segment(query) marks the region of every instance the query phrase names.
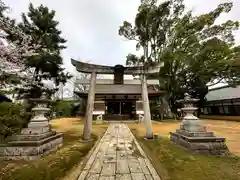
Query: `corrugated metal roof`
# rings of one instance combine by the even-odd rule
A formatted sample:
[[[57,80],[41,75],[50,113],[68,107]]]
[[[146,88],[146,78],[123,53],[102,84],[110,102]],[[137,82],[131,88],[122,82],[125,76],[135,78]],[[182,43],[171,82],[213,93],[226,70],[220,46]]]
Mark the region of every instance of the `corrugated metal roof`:
[[[231,99],[240,98],[240,86],[235,87],[237,88],[229,87],[225,87],[216,89],[209,91],[207,95],[206,96],[207,101],[222,100],[227,99]]]

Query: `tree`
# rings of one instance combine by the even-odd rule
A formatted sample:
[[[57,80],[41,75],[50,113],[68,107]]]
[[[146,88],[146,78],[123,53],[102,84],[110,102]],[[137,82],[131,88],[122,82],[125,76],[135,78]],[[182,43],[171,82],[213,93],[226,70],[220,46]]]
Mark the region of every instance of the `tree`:
[[[142,46],[142,40],[149,42],[149,55],[147,61],[157,62],[164,61],[164,67],[162,68],[158,77],[162,88],[168,92],[169,99],[169,103],[173,112],[177,110],[176,100],[183,97],[184,92],[189,92],[193,95],[201,99],[200,103],[204,103],[204,98],[208,90],[208,84],[212,85],[216,81],[220,82],[223,80],[230,84],[236,84],[240,82],[239,65],[237,62],[239,61],[239,48],[235,47],[233,31],[238,29],[240,23],[229,20],[221,24],[215,24],[216,19],[223,13],[227,13],[231,10],[233,3],[227,3],[219,4],[217,8],[211,12],[194,17],[191,12],[184,13],[185,6],[182,0],[170,0],[160,4],[153,0],[143,0],[139,8],[135,21],[134,27],[126,21],[120,29],[119,34],[129,39],[133,39],[137,40],[137,47]],[[136,63],[134,57],[131,62]]]
[[[124,37],[128,39],[137,41],[136,47],[139,51],[142,47],[144,50],[144,57],[137,58],[135,55],[128,54],[126,64],[136,64],[134,65],[153,63],[160,63],[161,59],[162,53],[167,44],[171,41],[169,38],[171,34],[172,29],[171,25],[178,20],[182,13],[184,9],[184,7],[181,0],[173,1],[167,1],[163,3],[159,4],[156,0],[142,0],[137,13],[135,20],[135,26],[133,27],[130,22],[125,21],[119,30],[119,35]]]
[[[64,68],[62,68],[63,61],[60,53],[62,49],[66,48],[63,44],[67,41],[61,37],[61,31],[57,29],[58,22],[54,20],[55,15],[55,11],[47,9],[49,8],[41,5],[35,9],[32,3],[30,3],[29,8],[29,12],[26,14],[23,13],[22,16],[23,23],[19,25],[23,30],[24,32],[32,37],[32,42],[37,42],[38,48],[35,50],[36,54],[28,57],[24,62],[25,67],[28,69],[32,69],[34,70],[32,83],[22,89],[21,88],[22,92],[29,92],[28,97],[40,97],[42,92],[47,90],[43,87],[42,80],[53,80],[56,86],[57,87],[61,84],[65,84],[71,76],[67,73],[64,72]],[[47,91],[51,95],[58,89],[56,88],[54,91]]]
[[[153,54],[152,56],[152,51],[148,51],[153,49],[152,45],[152,41],[155,31],[154,27],[152,25],[153,15],[153,11],[152,13],[151,9],[154,5],[155,0],[150,2],[150,3],[146,1],[142,1],[142,3],[139,7],[139,9],[135,19],[135,27],[132,27],[131,23],[124,21],[122,26],[120,27],[119,32],[119,36],[123,36],[129,40],[133,40],[137,41],[136,49],[140,50],[140,48],[143,48],[143,56],[139,58],[134,55],[130,54],[128,55],[126,64],[139,65],[142,67],[142,74],[140,78],[142,83],[142,97],[144,113],[144,120],[146,128],[146,138],[150,138],[149,139],[153,138],[152,130],[151,117],[149,102],[147,91],[146,72],[146,70],[148,66],[148,64],[152,64],[152,60]],[[128,58],[132,58],[131,60]]]
[[[35,50],[37,46],[32,42],[32,37],[28,35],[16,24],[14,20],[7,16],[9,7],[8,7],[0,0],[0,93],[11,93],[12,95],[15,86],[28,81],[27,77],[31,75],[31,71],[26,71],[23,73],[25,67],[24,63],[24,59],[36,54]],[[19,132],[27,123],[27,119],[29,119],[31,115],[24,111],[26,107],[21,105],[9,102],[1,102],[0,105],[1,112],[0,113],[0,141],[5,140],[6,137],[10,136],[15,133]]]
[[[171,78],[165,81],[169,91],[172,92],[171,102],[174,112],[176,109],[175,100],[178,99],[187,91],[196,97],[200,99],[200,105],[204,102],[204,98],[208,90],[207,84],[213,85],[213,82],[217,80],[220,82],[223,80],[230,84],[234,84],[239,83],[239,71],[235,68],[232,67],[236,60],[236,53],[233,47],[234,45],[234,38],[232,32],[239,28],[239,23],[230,20],[219,25],[215,24],[216,19],[223,13],[228,13],[231,9],[232,3],[219,4],[216,9],[206,14],[195,17],[189,12],[182,17],[175,25],[172,37],[173,42],[168,45],[163,52],[162,59],[168,65],[163,68],[162,74]],[[180,94],[176,92],[182,92]]]
[[[24,66],[23,59],[30,56],[34,54],[35,46],[36,45],[31,43],[31,36],[29,36],[20,29],[13,19],[7,16],[9,7],[8,7],[0,0],[0,76],[0,85],[1,89],[9,88],[13,90],[11,86],[13,84],[14,86],[21,83],[26,80],[26,75],[32,73],[28,71],[27,73],[23,74]]]

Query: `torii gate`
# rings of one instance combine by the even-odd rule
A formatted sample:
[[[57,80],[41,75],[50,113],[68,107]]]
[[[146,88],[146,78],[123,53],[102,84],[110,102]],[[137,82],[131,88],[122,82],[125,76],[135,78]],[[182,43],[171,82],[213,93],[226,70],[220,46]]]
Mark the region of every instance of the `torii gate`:
[[[96,75],[99,74],[113,74],[114,76],[114,80],[112,84],[110,85],[117,85],[124,84],[124,75],[137,75],[141,77],[140,81],[141,87],[141,92],[142,102],[144,114],[144,120],[146,128],[146,138],[150,138],[151,139],[153,137],[152,128],[151,116],[149,102],[146,75],[151,74],[159,73],[160,69],[163,65],[163,63],[161,63],[157,65],[139,66],[129,67],[125,67],[121,65],[111,66],[107,66],[85,63],[86,62],[77,61],[73,59],[71,59],[72,64],[75,66],[77,71],[91,74],[89,85],[88,98],[87,102],[86,117],[84,122],[84,126],[83,139],[87,141],[90,140],[91,130],[92,124],[94,103],[96,87]]]

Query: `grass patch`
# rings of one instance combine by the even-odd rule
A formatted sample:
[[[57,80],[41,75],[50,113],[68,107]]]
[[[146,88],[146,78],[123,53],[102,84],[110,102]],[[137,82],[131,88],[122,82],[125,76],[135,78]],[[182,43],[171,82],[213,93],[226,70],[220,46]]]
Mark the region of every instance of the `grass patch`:
[[[136,137],[142,147],[148,156],[159,174],[163,180],[225,180],[240,180],[240,157],[224,157],[208,156],[196,155],[192,154],[188,151],[170,143],[169,139],[164,137],[160,137],[152,141],[145,141],[143,138],[143,132],[136,129],[132,131]]]
[[[206,127],[208,131],[210,131],[214,132],[216,136],[224,137],[226,138],[226,142],[229,149],[233,154],[240,156],[240,150],[239,146],[240,142],[240,122],[227,121],[207,120],[203,120],[202,122]],[[178,124],[181,122],[174,122],[170,123],[166,122],[158,122],[152,124],[152,129],[153,133],[163,137],[169,137],[169,132],[175,132],[177,128],[178,129],[180,125]],[[128,124],[129,128],[134,129],[138,129],[136,130],[143,132],[141,133],[145,133],[146,131],[144,124],[135,124],[131,123],[133,124]]]
[[[92,137],[94,141],[86,143],[82,143],[78,141],[82,134],[83,126],[81,121],[75,118],[63,118],[58,120],[54,120],[52,123],[54,129],[64,133],[64,140],[63,147],[56,151],[53,151],[52,153],[37,160],[31,161],[4,161],[0,162],[0,179],[3,180],[54,180],[61,179],[66,176],[71,169],[76,166],[81,162],[91,149],[94,145],[97,139],[102,136],[108,126],[102,125],[98,126],[93,124],[92,133],[93,131]]]

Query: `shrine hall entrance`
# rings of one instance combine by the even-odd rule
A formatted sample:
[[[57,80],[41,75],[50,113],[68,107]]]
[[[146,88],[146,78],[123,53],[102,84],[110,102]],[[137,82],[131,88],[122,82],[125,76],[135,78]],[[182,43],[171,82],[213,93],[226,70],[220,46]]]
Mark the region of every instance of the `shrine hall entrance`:
[[[123,102],[121,101],[107,101],[106,104],[106,113],[105,115],[107,119],[122,120],[134,119],[136,115],[136,110],[135,105],[136,107],[136,102],[132,101]]]

